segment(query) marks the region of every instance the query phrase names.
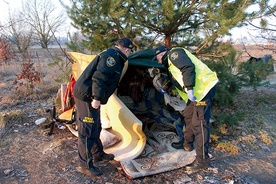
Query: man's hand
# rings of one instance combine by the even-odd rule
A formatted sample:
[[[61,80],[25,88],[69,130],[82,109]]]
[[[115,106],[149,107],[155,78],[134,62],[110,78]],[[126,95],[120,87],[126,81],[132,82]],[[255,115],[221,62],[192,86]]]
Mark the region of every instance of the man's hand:
[[[188,99],[193,102],[194,101],[196,101],[196,97],[194,95],[194,90],[189,90],[187,91],[188,97]]]
[[[166,93],[165,89],[164,91],[162,87],[160,87],[160,92],[161,94],[165,94]]]
[[[93,99],[92,103],[91,101],[91,105],[94,109],[98,109],[100,105],[100,101]]]

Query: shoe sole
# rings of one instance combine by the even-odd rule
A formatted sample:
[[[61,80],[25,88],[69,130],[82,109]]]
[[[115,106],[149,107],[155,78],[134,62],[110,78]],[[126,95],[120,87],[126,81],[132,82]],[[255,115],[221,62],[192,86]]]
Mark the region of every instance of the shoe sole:
[[[96,163],[97,162],[107,161],[111,161],[115,159],[95,159],[92,161]]]
[[[194,148],[184,148],[186,147],[183,148],[184,150],[185,151],[191,152],[193,149]]]

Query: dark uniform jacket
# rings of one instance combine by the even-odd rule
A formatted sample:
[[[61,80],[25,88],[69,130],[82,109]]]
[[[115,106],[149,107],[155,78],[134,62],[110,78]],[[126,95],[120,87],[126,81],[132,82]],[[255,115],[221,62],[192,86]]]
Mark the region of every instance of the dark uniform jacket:
[[[94,99],[99,100],[102,104],[106,104],[109,98],[117,88],[121,75],[124,65],[127,60],[126,55],[121,52],[118,48],[111,48],[105,51],[104,51],[94,58],[92,62],[88,65],[79,78],[74,86],[74,93],[75,97],[83,101],[90,102]]]

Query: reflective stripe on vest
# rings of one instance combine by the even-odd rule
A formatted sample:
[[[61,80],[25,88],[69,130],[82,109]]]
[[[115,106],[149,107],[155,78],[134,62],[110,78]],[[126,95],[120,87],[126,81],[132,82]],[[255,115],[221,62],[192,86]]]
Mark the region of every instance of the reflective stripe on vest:
[[[211,89],[211,88],[215,86],[218,81],[218,79],[216,73],[210,70],[206,64],[205,64],[192,54],[188,51],[186,49],[182,48],[184,50],[195,66],[196,79],[194,88],[194,94],[197,99],[197,101],[201,101]],[[175,66],[173,65],[168,56],[168,65],[169,65],[168,69],[169,71],[177,82],[184,88],[184,83],[182,74],[180,70]],[[182,99],[186,102],[188,101],[187,90],[185,87],[185,92],[181,89],[176,88],[178,92]]]

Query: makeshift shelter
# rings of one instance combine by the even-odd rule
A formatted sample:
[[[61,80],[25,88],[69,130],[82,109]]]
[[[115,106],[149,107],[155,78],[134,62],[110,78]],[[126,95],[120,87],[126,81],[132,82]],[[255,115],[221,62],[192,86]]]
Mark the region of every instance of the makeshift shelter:
[[[182,150],[176,150],[171,147],[171,143],[178,141],[178,137],[175,131],[174,123],[181,120],[180,112],[174,112],[167,108],[164,102],[164,96],[153,86],[153,78],[149,69],[155,68],[162,70],[163,66],[152,60],[154,53],[152,49],[147,49],[130,55],[123,71],[123,76],[121,79],[120,84],[116,92],[109,99],[106,105],[101,105],[101,119],[103,128],[105,135],[101,136],[101,139],[105,148],[105,152],[115,154],[115,160],[120,161],[124,171],[129,178],[135,178],[159,173],[183,167],[192,162],[195,158],[195,151],[189,152]],[[75,62],[72,67],[72,74],[76,81],[85,68],[93,59],[96,55],[88,55],[72,52],[68,52],[69,55]],[[60,119],[66,119],[70,120],[73,109],[66,111],[59,116]],[[77,132],[72,125],[67,125],[71,132],[77,136]],[[105,143],[105,138],[110,135],[111,143]]]

